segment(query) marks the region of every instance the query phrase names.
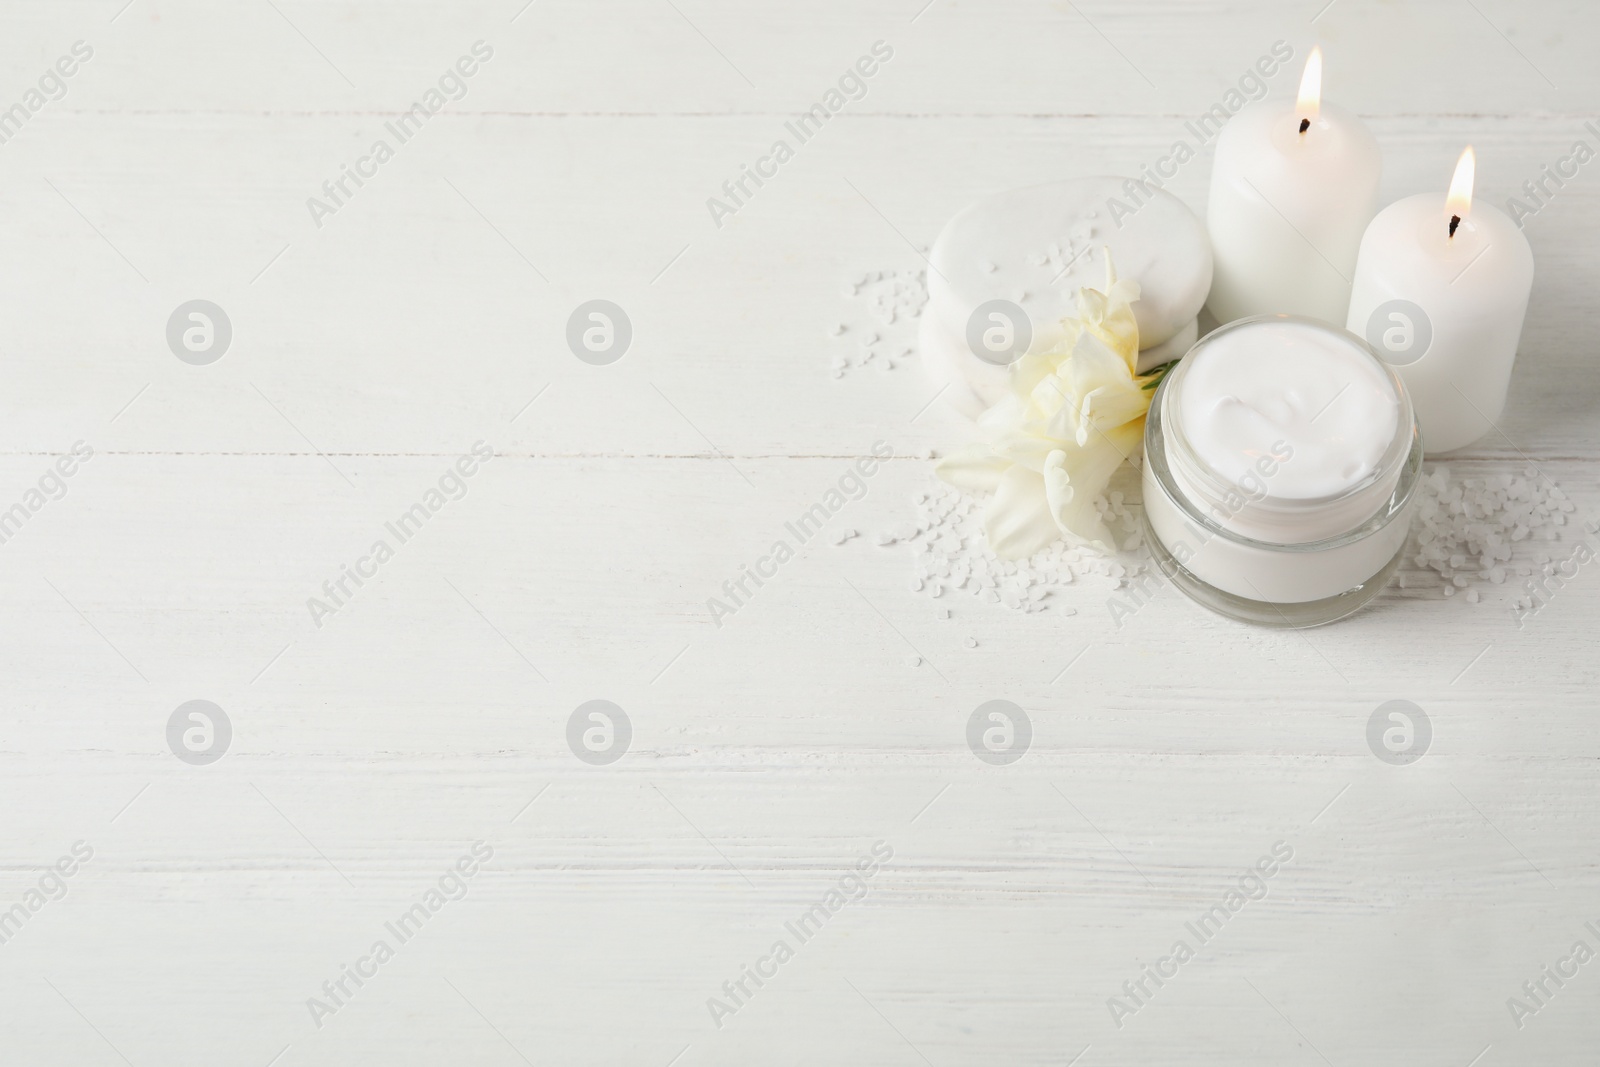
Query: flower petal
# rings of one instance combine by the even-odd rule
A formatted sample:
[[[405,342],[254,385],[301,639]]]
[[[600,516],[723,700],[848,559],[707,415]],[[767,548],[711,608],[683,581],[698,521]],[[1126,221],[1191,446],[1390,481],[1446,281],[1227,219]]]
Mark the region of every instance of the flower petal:
[[[1080,338],[1073,351],[1071,358],[1065,361],[1058,372],[1058,376],[1064,379],[1071,392],[1080,398],[1096,388],[1126,384],[1133,387],[1134,374],[1124,358],[1110,348],[1103,339],[1093,333],[1085,332]]]
[[[1143,417],[1148,409],[1150,395],[1131,383],[1098,388],[1085,397],[1081,410],[1086,419],[1103,432]]]
[[[1115,541],[1095,506],[1118,467],[1137,447],[1143,428],[1143,419],[1113,429],[1088,447],[1071,451],[1063,450],[1053,453],[1047,460],[1042,478],[1051,515],[1068,540],[1109,552],[1116,551]]]
[[[1130,374],[1136,371],[1139,347],[1137,320],[1130,305],[1139,298],[1141,291],[1136,281],[1117,279],[1110,251],[1107,247],[1104,251],[1106,268],[1106,284],[1104,292],[1080,289],[1080,309],[1084,308],[1084,298],[1092,293],[1094,314],[1086,317],[1086,329],[1098,336],[1127,366]]]
[[[1059,447],[1059,443],[1045,433],[1045,427],[1029,423],[1022,425],[994,437],[990,442],[991,449],[997,454],[1016,464],[1037,472],[1042,469],[1044,460],[1051,449]]]
[[[971,492],[991,492],[996,489],[1004,472],[1013,464],[1011,460],[997,454],[985,444],[973,444],[939,460],[935,467],[936,474],[947,483],[961,490]]]
[[[992,551],[1002,559],[1012,560],[1023,559],[1056,540],[1060,535],[1060,529],[1048,506],[1044,482],[1040,474],[1022,467],[1012,467],[1002,477],[984,512],[983,521],[987,541]]]

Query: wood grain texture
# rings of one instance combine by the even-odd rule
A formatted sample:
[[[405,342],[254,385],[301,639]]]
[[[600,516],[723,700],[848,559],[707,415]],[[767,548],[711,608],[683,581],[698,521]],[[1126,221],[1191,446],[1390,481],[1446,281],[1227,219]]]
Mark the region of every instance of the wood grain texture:
[[[1414,566],[1361,616],[1301,635],[1238,627],[1164,589],[1118,629],[1096,576],[1038,616],[910,591],[911,557],[869,536],[906,520],[932,479],[927,454],[962,437],[912,361],[830,378],[834,325],[869,322],[841,287],[862,270],[915,270],[946,217],[976,195],[1051,178],[1132,171],[1157,157],[1277,39],[1328,50],[1330,95],[1367,117],[1385,152],[1384,200],[1442,185],[1463,142],[1478,146],[1481,195],[1499,203],[1562,154],[1597,112],[1600,15],[1580,0],[1281,3],[1266,0],[737,4],[700,0],[199,3],[17,0],[0,13],[0,111],[80,39],[95,55],[1,150],[0,512],[80,440],[95,454],[1,549],[0,915],[81,839],[95,854],[0,947],[0,1062],[23,1064],[1070,1064],[1489,1064],[1592,1060],[1596,964],[1588,964],[1518,1029],[1505,1002],[1600,922],[1597,580],[1589,568],[1520,628],[1503,602],[1445,601]],[[1505,417],[1453,465],[1476,475],[1537,468],[1600,517],[1594,327],[1600,164],[1590,163],[1527,225],[1539,272]],[[896,454],[830,527],[867,534],[838,547],[819,536],[719,627],[705,603],[878,440]],[[867,88],[720,229],[704,203],[880,39],[896,50]],[[465,90],[319,228],[305,204],[478,39],[495,49]],[[497,454],[320,627],[306,605],[480,440]],[[319,1028],[307,1007],[477,841],[494,857]],[[1106,1006],[1280,841],[1294,857],[1120,1027]],[[235,339],[221,362],[198,368],[172,358],[163,333],[173,307],[200,296],[227,309]],[[567,316],[595,296],[626,308],[635,340],[621,363],[588,367],[565,348]],[[966,749],[967,717],[994,697],[1026,707],[1035,735],[1020,763],[987,767]],[[1435,736],[1422,762],[1391,768],[1367,749],[1367,717],[1395,697],[1426,708]],[[235,730],[226,758],[201,768],[174,759],[163,732],[174,707],[214,700]],[[595,697],[627,709],[632,747],[615,765],[587,767],[567,747],[567,717]],[[836,887],[878,841],[894,855],[804,943],[785,928]],[[719,1027],[707,1005],[783,937],[796,954]],[[1169,188],[1199,210],[1210,178],[1204,153]]]

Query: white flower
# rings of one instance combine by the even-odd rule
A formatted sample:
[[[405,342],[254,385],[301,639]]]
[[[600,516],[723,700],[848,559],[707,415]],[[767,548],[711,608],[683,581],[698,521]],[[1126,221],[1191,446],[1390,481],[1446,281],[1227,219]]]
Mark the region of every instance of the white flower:
[[[1013,366],[1007,394],[981,416],[977,424],[984,439],[940,461],[936,471],[946,481],[962,490],[993,493],[984,513],[984,527],[991,550],[1004,559],[1023,559],[1060,537],[1110,552],[1115,544],[1095,505],[1118,466],[1136,455],[1142,443],[1145,416],[1154,389],[1143,388],[1158,376],[1137,376],[1138,329],[1130,304],[1139,298],[1138,283],[1118,280],[1107,248],[1105,290],[1079,289],[1077,316],[1064,321],[1063,341],[1049,352],[1026,356]]]

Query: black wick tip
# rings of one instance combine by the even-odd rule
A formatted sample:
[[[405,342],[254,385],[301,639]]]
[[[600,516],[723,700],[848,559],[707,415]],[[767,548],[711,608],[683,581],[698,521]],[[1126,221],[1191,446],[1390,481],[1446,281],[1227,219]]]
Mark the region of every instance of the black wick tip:
[[[1299,128],[1299,132],[1303,134],[1308,130],[1310,123],[1310,119],[1302,117]]]
[[[1449,224],[1449,236],[1453,238],[1461,221],[1461,217],[1458,215],[1453,215]]]

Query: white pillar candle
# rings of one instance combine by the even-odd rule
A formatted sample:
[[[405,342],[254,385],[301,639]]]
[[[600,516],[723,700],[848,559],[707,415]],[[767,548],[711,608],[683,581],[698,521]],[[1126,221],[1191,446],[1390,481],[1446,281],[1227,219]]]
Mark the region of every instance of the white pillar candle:
[[[1374,219],[1362,240],[1346,328],[1365,337],[1401,374],[1413,399],[1426,452],[1430,455],[1457,450],[1482,436],[1502,413],[1531,290],[1535,262],[1528,241],[1508,216],[1490,205],[1472,203],[1475,159],[1470,145],[1462,154],[1448,196],[1430,192],[1393,203]]]
[[[1223,128],[1216,147],[1207,218],[1216,266],[1208,305],[1219,323],[1261,314],[1296,313],[1336,324],[1344,322],[1356,258],[1363,232],[1376,211],[1382,157],[1375,139],[1357,117],[1321,101],[1321,49],[1314,49],[1307,61],[1297,102],[1265,102],[1242,111]]]

